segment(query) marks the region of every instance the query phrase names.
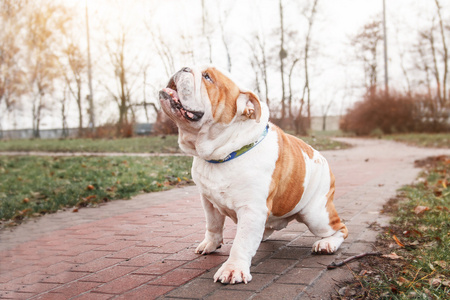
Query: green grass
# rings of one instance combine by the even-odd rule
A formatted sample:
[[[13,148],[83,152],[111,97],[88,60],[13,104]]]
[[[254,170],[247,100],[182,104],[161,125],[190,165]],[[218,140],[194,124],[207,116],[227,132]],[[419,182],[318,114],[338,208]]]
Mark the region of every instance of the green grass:
[[[155,136],[120,139],[32,139],[10,140],[5,140],[0,143],[0,151],[32,151],[55,152],[109,152],[138,153],[173,153],[180,152],[177,141],[178,136],[174,135],[169,135],[164,137]]]
[[[174,135],[168,135],[164,137],[155,136],[120,139],[51,139],[5,140],[0,143],[0,151],[31,151],[54,152],[110,152],[133,153],[174,153],[181,152],[177,143],[178,136]],[[319,151],[326,150],[331,150],[347,148],[348,144],[333,141],[327,136],[318,136],[314,137],[299,137]]]
[[[385,258],[377,258],[369,260],[363,267],[371,275],[357,276],[358,285],[362,285],[366,299],[448,299],[450,291],[450,179],[450,158],[441,157],[419,177],[418,184],[403,188],[401,197],[405,200],[399,201],[394,212],[394,219],[378,242],[378,248],[395,253],[403,258],[392,261]],[[419,205],[427,208],[421,214],[414,211]],[[394,240],[394,236],[398,238],[402,245],[398,245]],[[388,245],[395,245],[398,249],[392,248]]]
[[[17,157],[10,157],[0,156],[0,219],[4,221],[11,219],[19,221],[28,216],[54,212],[65,207],[81,207],[115,199],[125,199],[139,193],[165,190],[176,184],[190,183],[190,170],[193,158],[185,157],[67,157],[62,158],[21,156]]]
[[[411,133],[407,134],[403,134],[385,135],[382,137],[385,139],[397,141],[406,143],[410,145],[422,147],[443,148],[450,148],[450,133],[431,134],[423,133]]]
[[[351,147],[349,144],[336,141],[333,140],[325,136],[310,136],[306,137],[300,137],[303,141],[310,145],[314,148],[319,151],[332,150],[338,150],[345,149]]]

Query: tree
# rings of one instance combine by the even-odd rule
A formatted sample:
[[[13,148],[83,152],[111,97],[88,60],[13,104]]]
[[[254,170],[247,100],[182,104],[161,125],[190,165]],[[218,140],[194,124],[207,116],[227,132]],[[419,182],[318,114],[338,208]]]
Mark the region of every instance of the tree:
[[[285,34],[284,23],[283,8],[283,4],[282,0],[279,0],[279,4],[280,26],[280,41],[278,57],[279,57],[279,64],[281,79],[281,88],[282,92],[281,101],[281,119],[284,120],[286,116],[286,106],[285,102],[286,98],[285,85],[285,75],[284,70],[285,66],[284,61],[287,57],[287,53],[285,49],[284,40]]]
[[[63,51],[64,57],[67,60],[65,65],[69,68],[63,70],[63,74],[66,84],[71,96],[75,99],[78,109],[78,135],[82,137],[83,131],[83,95],[82,97],[83,76],[86,70],[86,62],[78,46],[71,42],[67,46]],[[64,99],[65,102],[66,95]]]
[[[26,65],[27,81],[32,103],[32,107],[33,133],[34,137],[40,137],[40,125],[42,117],[42,110],[49,106],[50,96],[54,90],[54,82],[60,75],[60,70],[58,58],[58,51],[60,34],[64,32],[69,19],[64,7],[45,1],[34,2],[29,4],[27,17],[25,46],[27,51]]]
[[[0,110],[4,102],[6,112],[9,112],[16,108],[17,103],[20,97],[24,92],[24,86],[25,74],[21,68],[19,62],[21,58],[21,49],[20,44],[21,30],[24,20],[21,16],[28,1],[22,0],[0,0],[0,26],[3,30],[0,30]],[[1,118],[4,114],[0,113],[0,132],[1,130]]]
[[[301,100],[304,101],[305,97],[305,92],[307,97],[307,129],[309,129],[311,125],[311,107],[310,90],[310,86],[309,71],[308,69],[310,56],[309,56],[311,45],[311,38],[312,30],[316,15],[317,11],[318,0],[314,0],[311,7],[310,12],[306,9],[303,14],[306,18],[308,22],[308,27],[304,47],[304,71],[305,83]],[[301,109],[300,112],[301,115]]]
[[[129,124],[128,114],[131,107],[131,88],[128,76],[129,70],[126,64],[126,53],[127,37],[126,30],[122,27],[120,32],[119,32],[112,42],[107,41],[106,46],[114,72],[114,78],[116,82],[116,90],[114,91],[108,88],[110,94],[116,102],[119,111],[118,130]]]
[[[362,61],[364,70],[365,80],[365,86],[367,91],[375,92],[378,82],[377,78],[378,70],[378,58],[377,54],[379,42],[382,40],[382,22],[377,19],[370,22],[364,25],[357,35],[352,38],[352,45],[354,46],[357,58]]]
[[[228,18],[234,5],[234,0],[233,2],[228,8],[224,9],[219,5],[223,2],[217,2],[218,14],[218,19],[220,31],[221,38],[225,51],[227,59],[227,66],[228,72],[230,72],[231,74],[232,63],[230,51],[229,40],[226,35],[225,28],[224,28]]]
[[[251,39],[246,41],[251,50],[251,54],[249,57],[250,63],[254,71],[255,76],[255,80],[256,90],[258,91],[260,99],[266,102],[270,108],[269,91],[268,66],[268,61],[269,59],[267,54],[266,45],[263,34],[254,33]],[[261,78],[263,83],[264,95],[262,95],[260,79]]]

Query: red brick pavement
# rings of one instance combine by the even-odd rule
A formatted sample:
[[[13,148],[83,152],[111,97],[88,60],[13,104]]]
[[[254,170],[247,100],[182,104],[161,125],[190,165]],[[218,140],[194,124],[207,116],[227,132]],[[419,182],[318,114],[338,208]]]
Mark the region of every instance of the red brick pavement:
[[[213,274],[227,258],[235,231],[235,225],[228,219],[226,223],[224,245],[217,253],[206,256],[194,254],[195,247],[202,240],[205,228],[203,211],[194,187],[140,196],[131,201],[118,201],[96,209],[83,209],[78,213],[62,212],[27,223],[11,231],[5,230],[1,231],[0,262],[0,299],[153,299],[157,298],[220,299],[226,298],[243,299],[292,299],[327,298],[334,289],[336,280],[345,279],[350,276],[348,270],[326,271],[326,265],[345,256],[373,249],[372,243],[377,233],[371,230],[368,224],[375,221],[382,222],[384,217],[379,214],[380,207],[401,185],[411,182],[419,171],[413,168],[414,159],[445,153],[450,151],[413,148],[391,142],[370,140],[353,140],[358,146],[351,149],[324,153],[331,165],[337,181],[336,206],[349,229],[350,235],[336,255],[324,256],[310,254],[310,247],[315,239],[303,224],[292,223],[284,230],[274,233],[268,241],[262,243],[252,262],[253,281],[246,285],[223,285],[212,281]]]

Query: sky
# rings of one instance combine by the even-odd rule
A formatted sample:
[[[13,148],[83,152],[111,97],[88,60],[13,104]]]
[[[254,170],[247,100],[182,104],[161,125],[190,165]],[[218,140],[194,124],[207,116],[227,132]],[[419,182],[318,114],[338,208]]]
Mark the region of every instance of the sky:
[[[173,46],[178,52],[183,51],[182,43],[190,43],[194,47],[196,64],[208,63],[205,39],[197,38],[201,31],[201,0],[91,0],[85,1],[57,0],[70,8],[74,15],[80,16],[78,31],[81,45],[85,45],[84,8],[88,5],[91,30],[91,44],[95,79],[102,84],[96,84],[94,95],[99,108],[97,119],[101,122],[113,120],[117,107],[112,104],[105,87],[112,80],[106,75],[114,72],[108,65],[108,56],[104,48],[104,42],[113,39],[115,33],[123,28],[127,29],[129,41],[128,51],[131,65],[136,71],[143,63],[148,64],[148,75],[145,92],[147,101],[156,101],[157,92],[168,80],[168,74],[159,61],[151,40],[148,28],[160,34],[166,43]],[[354,51],[350,44],[350,40],[367,22],[382,14],[382,0],[319,0],[318,12],[312,35],[314,46],[311,63],[311,85],[313,104],[312,111],[314,115],[321,115],[323,107],[332,102],[330,114],[338,115],[343,114],[348,107],[361,98],[363,81],[363,69],[361,63],[356,60]],[[226,69],[226,58],[220,36],[217,31],[218,12],[227,9],[231,12],[225,22],[226,38],[231,41],[232,71],[233,77],[252,87],[254,76],[248,62],[248,46],[245,41],[256,31],[265,33],[268,44],[276,45],[279,39],[271,34],[279,25],[278,0],[228,0],[218,1],[204,0],[208,6],[208,12],[212,23],[210,27],[217,30],[212,39],[214,64]],[[417,35],[415,30],[430,21],[435,11],[434,0],[386,0],[387,10],[388,46],[390,85],[399,90],[406,88],[399,61],[399,51],[410,46],[411,42]],[[306,23],[300,16],[300,1],[284,0],[286,25],[301,32],[305,30]],[[42,128],[52,128],[59,127],[58,112],[45,116]],[[182,56],[174,61],[175,69],[180,69],[190,62],[187,55]],[[75,100],[71,102],[73,114],[69,116],[69,127],[77,127]],[[279,98],[280,92],[278,78],[272,78],[273,85],[271,98]],[[135,96],[143,94],[142,83],[136,83]],[[138,122],[146,121],[143,110],[138,111]],[[303,83],[300,79],[294,83],[298,91],[302,88]],[[378,79],[381,83],[385,75],[380,72]],[[30,124],[23,115],[24,121],[20,124]],[[181,33],[186,37],[185,41],[180,40]],[[5,130],[12,124],[3,124]]]

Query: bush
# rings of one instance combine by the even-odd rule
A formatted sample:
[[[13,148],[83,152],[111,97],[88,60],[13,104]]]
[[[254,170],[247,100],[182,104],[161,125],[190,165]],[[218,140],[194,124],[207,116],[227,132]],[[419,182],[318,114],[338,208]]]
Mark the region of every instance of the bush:
[[[367,93],[362,101],[356,103],[354,107],[348,110],[346,115],[342,118],[340,126],[341,129],[348,132],[353,132],[358,135],[369,135],[374,132],[381,132],[385,134],[412,132],[441,132],[449,130],[448,117],[448,111],[436,109],[435,101],[427,96],[417,95],[413,96],[392,92],[387,97],[383,91]]]

